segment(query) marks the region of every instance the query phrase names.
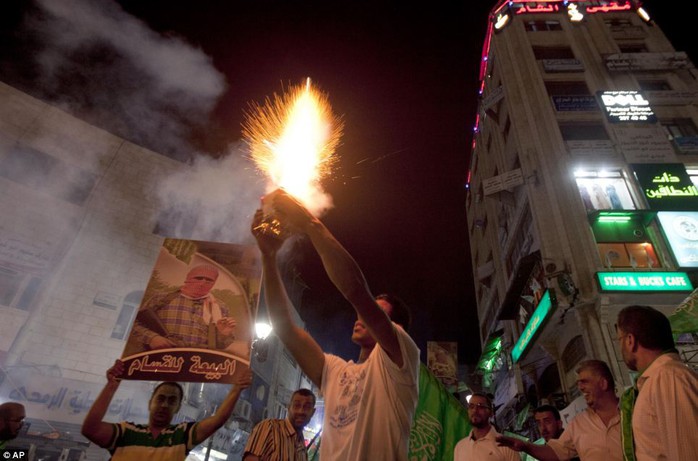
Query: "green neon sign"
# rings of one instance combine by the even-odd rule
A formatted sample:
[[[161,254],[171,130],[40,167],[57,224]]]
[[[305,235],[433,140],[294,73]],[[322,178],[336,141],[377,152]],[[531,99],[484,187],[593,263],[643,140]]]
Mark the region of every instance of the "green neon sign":
[[[693,288],[690,280],[685,272],[598,272],[597,277],[602,291],[631,291],[635,292],[639,291],[650,292],[679,291],[692,291]]]
[[[551,296],[550,290],[546,290],[537,307],[511,352],[513,362],[515,363],[523,356],[538,334],[541,328],[557,306],[557,304]]]

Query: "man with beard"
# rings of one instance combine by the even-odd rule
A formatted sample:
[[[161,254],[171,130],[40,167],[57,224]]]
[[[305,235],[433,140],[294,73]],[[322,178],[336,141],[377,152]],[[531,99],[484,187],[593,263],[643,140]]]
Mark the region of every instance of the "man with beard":
[[[7,442],[16,438],[23,426],[26,415],[24,406],[22,404],[14,402],[7,402],[0,405],[0,449],[4,448]]]
[[[315,396],[309,389],[299,389],[292,394],[286,419],[266,419],[257,424],[248,439],[242,461],[307,461],[307,452],[303,435],[303,429],[310,421],[315,411]]]
[[[108,450],[112,454],[111,461],[149,460],[154,461],[184,461],[191,450],[216,432],[230,417],[242,391],[250,385],[252,380],[251,370],[247,369],[236,377],[228,394],[212,416],[197,422],[184,422],[177,424],[171,424],[174,417],[181,407],[183,396],[183,388],[177,382],[162,382],[155,388],[149,402],[149,421],[146,425],[129,422],[111,423],[103,421],[113,397],[118,389],[124,370],[124,363],[118,360],[107,372],[107,383],[94,402],[87,414],[83,423],[81,433],[88,439],[97,445]]]
[[[264,213],[257,209],[252,225],[252,230],[262,254],[264,292],[270,319],[275,332],[309,378],[323,393],[325,406],[320,456],[323,461],[407,461],[410,430],[418,399],[419,367],[419,349],[407,333],[410,311],[397,297],[372,295],[362,272],[356,262],[325,226],[294,198],[280,190],[268,196],[275,216],[284,228],[307,236],[321,258],[325,270],[330,279],[355,310],[358,318],[353,327],[352,341],[361,347],[358,362],[348,361],[323,351],[319,344],[302,328],[295,323],[292,315],[293,309],[280,276],[276,258],[283,241],[264,231]]]
[[[499,434],[490,422],[493,412],[491,400],[485,393],[473,393],[468,403],[468,414],[472,429],[469,435],[457,443],[454,450],[454,461],[520,461],[519,455],[513,450],[507,447],[497,445],[496,438]]]
[[[551,405],[542,405],[534,410],[534,420],[535,420],[540,434],[544,439],[547,442],[552,439],[559,438],[563,431],[563,427],[561,417],[559,411]]]
[[[639,373],[635,388],[630,388],[623,396],[624,406],[623,420],[624,450],[632,456],[633,447],[629,442],[634,439],[634,456],[639,461],[653,460],[698,461],[698,376],[681,361],[675,347],[670,323],[666,316],[652,307],[635,305],[626,307],[619,312],[617,320],[617,334],[623,359],[629,369]],[[631,416],[631,426],[627,421]]]
[[[226,349],[234,340],[233,331],[237,322],[229,315],[227,306],[216,299],[211,292],[219,276],[218,268],[205,264],[194,267],[189,271],[181,288],[173,292],[158,294],[151,297],[140,310],[133,327],[132,339],[128,342],[136,341],[141,351],[180,347],[191,347],[215,349]],[[125,356],[136,352],[128,347]]]
[[[577,385],[579,390],[585,398],[588,408],[573,419],[559,438],[550,440],[544,445],[538,445],[510,437],[498,436],[496,441],[501,445],[510,447],[517,451],[522,451],[542,461],[570,460],[576,456],[583,461],[622,461],[620,418],[618,406],[619,399],[616,397],[614,379],[610,370],[605,362],[598,360],[588,360],[580,363],[576,371],[578,376]]]

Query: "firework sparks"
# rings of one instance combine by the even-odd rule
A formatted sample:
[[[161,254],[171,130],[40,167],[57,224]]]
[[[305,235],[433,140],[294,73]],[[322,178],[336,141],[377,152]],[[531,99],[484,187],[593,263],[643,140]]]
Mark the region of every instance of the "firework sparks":
[[[322,189],[321,180],[331,174],[335,158],[334,153],[339,143],[342,131],[342,123],[332,112],[327,96],[314,88],[308,78],[305,84],[294,87],[282,95],[274,94],[273,98],[268,98],[264,105],[253,105],[252,110],[247,113],[243,128],[243,137],[257,166],[268,178],[268,192],[281,187],[302,202],[312,211],[316,212],[329,208],[331,201]]]

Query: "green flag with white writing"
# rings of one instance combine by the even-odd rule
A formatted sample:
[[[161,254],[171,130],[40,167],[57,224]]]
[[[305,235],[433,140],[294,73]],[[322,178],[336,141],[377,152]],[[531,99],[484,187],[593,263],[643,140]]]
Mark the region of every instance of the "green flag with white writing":
[[[672,331],[675,335],[687,333],[694,333],[698,332],[698,289],[692,292],[677,308],[672,314],[668,316],[671,325]]]
[[[425,365],[420,364],[419,399],[410,435],[409,461],[452,461],[454,449],[458,441],[467,436],[471,428],[466,410],[463,406],[442,384],[428,369]]]

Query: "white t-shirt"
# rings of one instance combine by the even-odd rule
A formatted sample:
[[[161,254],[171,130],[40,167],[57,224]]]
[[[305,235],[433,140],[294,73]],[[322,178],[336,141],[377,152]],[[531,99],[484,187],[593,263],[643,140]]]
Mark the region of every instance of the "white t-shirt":
[[[358,364],[326,353],[321,390],[324,397],[325,409],[320,454],[321,461],[344,461],[373,460],[396,461],[407,460],[410,430],[418,399],[419,369],[419,350],[415,343],[399,325],[393,324],[397,333],[404,365],[400,369],[377,344],[365,362]]]

